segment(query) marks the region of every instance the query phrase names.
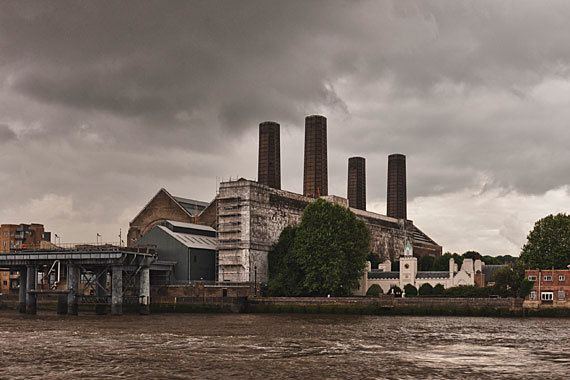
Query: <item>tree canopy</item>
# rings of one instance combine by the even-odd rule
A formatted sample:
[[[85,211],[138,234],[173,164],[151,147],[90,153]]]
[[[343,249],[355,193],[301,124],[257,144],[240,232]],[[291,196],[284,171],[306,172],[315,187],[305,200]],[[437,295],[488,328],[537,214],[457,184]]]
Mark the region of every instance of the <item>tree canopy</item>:
[[[347,208],[333,204],[322,199],[318,199],[305,208],[300,225],[283,231],[278,242],[269,255],[269,270],[270,274],[269,287],[270,294],[279,295],[328,295],[343,296],[350,295],[357,288],[364,269],[370,246],[370,234],[364,223],[360,220]]]
[[[529,234],[527,238],[527,242],[524,246],[520,256],[520,260],[526,268],[548,269],[552,268],[559,269],[565,269],[570,263],[570,215],[561,214],[550,215],[536,222],[533,229]]]

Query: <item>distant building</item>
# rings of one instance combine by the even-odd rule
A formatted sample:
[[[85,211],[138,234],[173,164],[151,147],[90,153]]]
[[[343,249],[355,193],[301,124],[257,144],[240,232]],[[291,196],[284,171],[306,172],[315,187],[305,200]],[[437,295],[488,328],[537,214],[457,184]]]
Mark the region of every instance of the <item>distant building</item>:
[[[6,253],[13,250],[29,248],[40,247],[43,242],[49,242],[51,239],[51,233],[45,231],[42,224],[33,223],[31,224],[4,224],[0,225],[0,253]],[[7,293],[12,289],[17,289],[19,285],[19,276],[17,272],[13,271],[0,271],[0,293]]]
[[[570,270],[555,270],[557,269],[547,270],[532,269],[525,271],[525,277],[529,280],[534,282],[533,289],[525,301],[525,307],[570,307]]]
[[[377,269],[373,269],[370,262],[367,263],[367,267],[361,280],[359,288],[355,293],[357,295],[365,295],[368,289],[375,284],[379,285],[384,293],[388,293],[390,289],[396,286],[403,290],[406,285],[410,284],[418,289],[425,284],[429,284],[433,287],[441,284],[445,289],[458,286],[474,286],[477,272],[481,273],[484,265],[480,260],[464,259],[460,270],[452,257],[450,260],[448,271],[418,271],[417,258],[412,256],[410,249],[410,253],[399,258],[400,267],[400,271],[391,271],[391,261],[382,262]]]
[[[190,223],[195,223],[198,215],[206,210],[210,203],[195,200],[171,195],[166,189],[160,189],[157,193],[132,220],[129,225],[129,229],[127,237],[127,245],[131,247],[136,246],[139,238],[148,232],[155,226],[160,224],[168,220]]]
[[[137,245],[142,247],[147,246],[155,248],[160,262],[172,263],[174,266],[173,281],[179,283],[199,280],[212,281],[216,279],[216,254],[217,244],[216,231],[211,227],[188,223],[172,221],[165,221],[161,225],[157,225],[138,239]]]

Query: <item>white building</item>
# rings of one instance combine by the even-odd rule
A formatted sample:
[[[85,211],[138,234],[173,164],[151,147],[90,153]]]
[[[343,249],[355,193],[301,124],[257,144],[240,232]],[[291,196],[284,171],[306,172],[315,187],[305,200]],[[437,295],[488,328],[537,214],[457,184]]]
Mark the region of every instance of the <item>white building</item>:
[[[406,250],[405,255],[399,258],[400,266],[400,272],[391,271],[391,262],[387,261],[379,265],[377,269],[371,267],[371,263],[367,261],[367,267],[361,280],[359,289],[354,293],[357,295],[365,295],[367,291],[372,285],[377,284],[382,288],[383,293],[388,293],[390,289],[396,286],[403,290],[406,285],[410,284],[418,289],[424,284],[430,284],[433,288],[440,283],[445,288],[460,286],[475,286],[475,273],[481,273],[484,265],[480,260],[464,259],[460,270],[452,257],[450,260],[448,271],[418,271],[417,262],[417,258],[411,255],[411,250]]]

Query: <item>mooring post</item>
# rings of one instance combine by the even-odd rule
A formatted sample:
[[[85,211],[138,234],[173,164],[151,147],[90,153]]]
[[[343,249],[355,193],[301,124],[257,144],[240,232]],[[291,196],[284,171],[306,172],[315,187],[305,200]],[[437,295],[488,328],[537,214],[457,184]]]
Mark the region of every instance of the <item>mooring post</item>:
[[[19,271],[19,298],[18,311],[21,313],[25,313],[26,311],[27,286],[27,269],[26,267],[22,267]]]
[[[37,276],[37,268],[31,265],[27,267],[26,286],[27,286],[26,299],[26,314],[37,314],[37,296],[35,292],[36,288]]]
[[[68,293],[67,298],[68,310],[68,314],[73,315],[78,315],[78,298],[77,296],[79,292],[79,276],[80,278],[79,268],[74,264],[70,263],[68,266],[67,280],[68,284]]]
[[[111,309],[111,315],[122,315],[123,294],[122,273],[122,266],[112,266],[112,286]]]
[[[107,311],[106,299],[107,293],[107,271],[106,269],[100,273],[97,278],[96,294],[97,296],[97,303],[95,307],[95,311],[97,315],[105,315]],[[105,302],[101,301],[105,298]]]
[[[139,305],[139,310],[140,314],[146,315],[150,313],[150,267],[142,267],[140,274],[140,282]]]

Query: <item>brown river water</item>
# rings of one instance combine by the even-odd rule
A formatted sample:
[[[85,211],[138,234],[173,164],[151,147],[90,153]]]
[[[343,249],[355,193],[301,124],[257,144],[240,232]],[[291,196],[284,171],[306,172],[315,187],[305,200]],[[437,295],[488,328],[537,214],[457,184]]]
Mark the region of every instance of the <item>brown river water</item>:
[[[507,319],[452,317],[398,317],[321,315],[181,314],[106,316],[85,315],[77,317],[61,317],[48,313],[33,317],[4,311],[0,315],[0,379],[150,378],[245,379],[495,379],[570,379],[570,319]]]

